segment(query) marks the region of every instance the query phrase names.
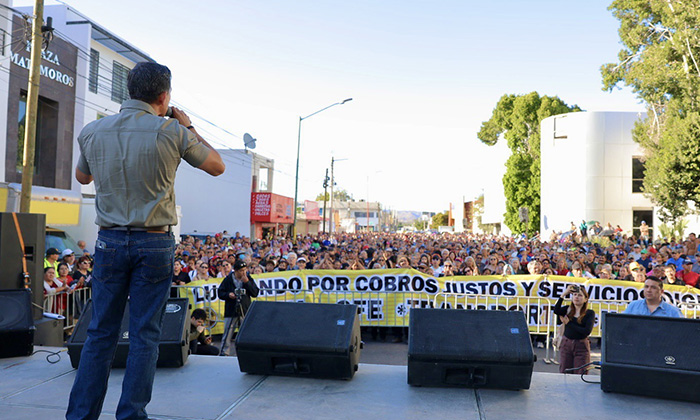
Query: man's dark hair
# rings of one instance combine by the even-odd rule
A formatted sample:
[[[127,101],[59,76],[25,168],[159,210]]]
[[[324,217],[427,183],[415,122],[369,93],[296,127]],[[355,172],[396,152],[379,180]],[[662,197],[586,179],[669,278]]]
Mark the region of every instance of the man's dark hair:
[[[127,85],[130,98],[143,101],[149,104],[155,102],[162,93],[171,91],[171,71],[165,66],[151,62],[140,62],[129,73],[127,79]]]
[[[646,280],[651,280],[657,283],[661,290],[662,288],[663,290],[663,280],[657,277],[652,275],[653,276],[648,276],[647,275]]]
[[[207,314],[205,310],[201,308],[198,308],[192,311],[191,317],[192,317],[198,320],[202,320],[206,321],[207,319]]]

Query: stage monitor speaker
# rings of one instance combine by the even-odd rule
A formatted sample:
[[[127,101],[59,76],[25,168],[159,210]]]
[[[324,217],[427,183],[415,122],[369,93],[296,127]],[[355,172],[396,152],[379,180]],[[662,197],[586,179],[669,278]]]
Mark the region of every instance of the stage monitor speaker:
[[[24,253],[31,282],[30,286],[32,290],[32,300],[37,306],[32,306],[32,315],[34,320],[40,320],[43,316],[43,265],[45,250],[45,214],[16,213],[18,223],[24,245],[24,251],[21,246],[18,231],[11,213],[0,212],[0,265],[3,273],[0,277],[0,289],[20,289],[25,287],[24,281],[22,257]]]
[[[34,333],[35,328],[31,310],[31,292],[27,289],[19,289],[17,290],[0,290],[0,358],[23,356],[28,356],[33,353]]]
[[[700,404],[700,357],[697,352],[700,347],[700,320],[680,318],[657,317],[610,313],[603,313],[602,321],[603,335],[601,354],[601,389],[606,392],[612,392],[648,396],[657,398],[695,402]]]
[[[246,315],[236,339],[236,351],[241,371],[252,374],[292,376],[339,379],[351,379],[357,370],[362,346],[358,312],[358,306],[352,305],[254,301]]]
[[[35,345],[53,347],[65,347],[64,334],[64,321],[50,318],[44,318],[36,321],[35,322],[36,331],[35,329],[34,341]]]
[[[159,354],[157,362],[157,367],[181,367],[186,363],[189,351],[189,328],[190,324],[189,303],[188,298],[169,298],[167,303],[161,333],[159,345]],[[89,300],[67,344],[68,351],[73,368],[77,368],[79,364],[82,350],[86,341],[88,327],[92,318],[92,300]],[[120,336],[112,365],[115,368],[125,368],[129,349],[129,306],[127,302],[120,330]]]
[[[410,311],[408,358],[408,384],[416,386],[515,389],[529,389],[534,365],[534,354],[524,313],[519,311],[499,311],[444,309],[416,309]]]

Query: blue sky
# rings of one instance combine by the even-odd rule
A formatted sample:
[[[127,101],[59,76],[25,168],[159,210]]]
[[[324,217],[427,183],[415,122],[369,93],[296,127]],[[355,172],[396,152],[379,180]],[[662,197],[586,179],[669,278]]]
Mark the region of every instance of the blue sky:
[[[333,156],[343,160],[336,164],[336,183],[359,199],[379,200],[386,207],[399,210],[445,210],[451,202],[476,196],[487,183],[501,181],[488,175],[493,167],[504,163],[506,148],[483,146],[475,136],[482,122],[488,119],[502,94],[538,91],[591,111],[639,111],[644,110],[628,89],[601,92],[600,65],[614,61],[620,48],[616,21],[607,9],[609,2],[515,1],[263,1],[191,1],[172,0],[168,2],[71,0],[68,4],[171,68],[174,75],[173,99],[236,135],[231,136],[199,121],[216,143],[240,149],[245,131],[258,138],[257,152],[276,160],[274,192],[293,197],[298,119],[351,96],[354,101],[322,112],[303,122],[299,190],[299,200],[312,199],[322,191],[323,176]],[[21,0],[14,5],[30,5],[34,2]]]

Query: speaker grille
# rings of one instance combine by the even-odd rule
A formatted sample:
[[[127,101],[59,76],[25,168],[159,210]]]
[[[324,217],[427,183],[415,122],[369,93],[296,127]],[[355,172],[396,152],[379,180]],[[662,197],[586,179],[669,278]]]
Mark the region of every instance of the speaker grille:
[[[409,353],[415,358],[424,359],[438,358],[448,360],[479,360],[483,362],[530,363],[533,358],[532,348],[523,312],[441,309],[411,309]]]
[[[27,330],[33,326],[33,321],[30,310],[31,306],[31,292],[28,290],[21,289],[19,290],[4,290],[0,291],[0,331],[12,331]]]
[[[697,353],[700,348],[700,320],[677,318],[657,317],[607,313],[604,317],[604,346],[603,363],[612,363],[660,368],[689,370],[700,372],[700,358]]]

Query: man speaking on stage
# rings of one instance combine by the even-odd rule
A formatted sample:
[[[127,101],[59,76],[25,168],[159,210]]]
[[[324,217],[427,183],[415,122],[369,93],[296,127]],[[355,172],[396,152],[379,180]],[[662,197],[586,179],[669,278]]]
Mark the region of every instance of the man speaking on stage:
[[[126,83],[131,100],[124,101],[118,114],[97,120],[84,127],[78,138],[80,154],[76,169],[76,178],[82,185],[95,181],[96,223],[99,227],[92,281],[93,312],[66,414],[67,419],[97,419],[101,412],[126,302],[129,301],[129,351],[120,400],[116,412],[116,419],[147,420],[146,405],[150,402],[155,372],[161,327],[172,276],[174,253],[174,239],[170,228],[177,223],[174,192],[176,170],[181,160],[216,177],[226,170],[221,156],[197,133],[188,116],[178,108],[171,108],[171,118],[163,118],[168,114],[171,95],[171,72],[167,67],[151,62],[136,64],[129,74]]]

